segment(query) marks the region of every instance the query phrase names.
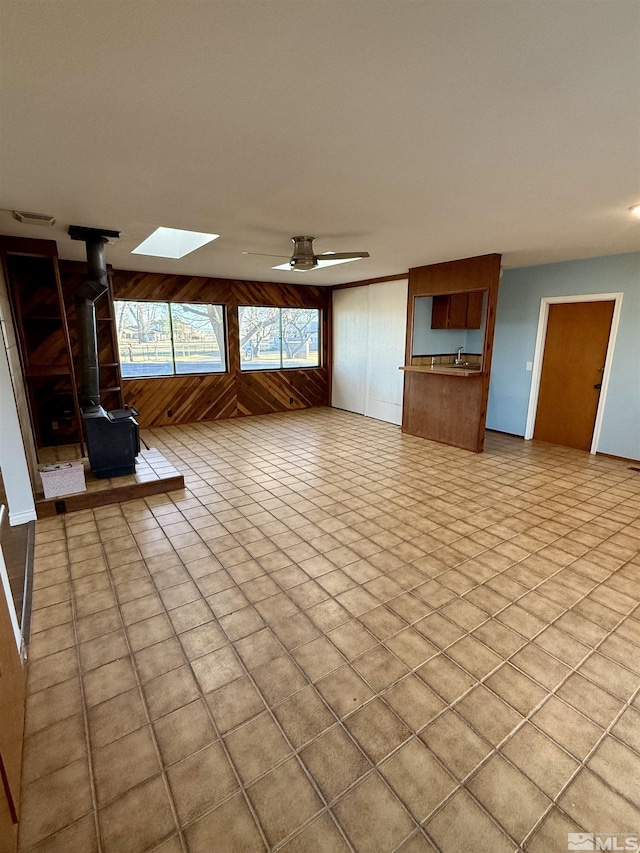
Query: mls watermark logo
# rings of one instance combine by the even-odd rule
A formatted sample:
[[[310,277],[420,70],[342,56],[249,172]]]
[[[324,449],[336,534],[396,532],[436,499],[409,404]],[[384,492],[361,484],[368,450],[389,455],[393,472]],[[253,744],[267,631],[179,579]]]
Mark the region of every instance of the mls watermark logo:
[[[567,849],[570,851],[628,851],[628,853],[637,853],[640,849],[638,842],[638,835],[634,833],[612,833],[608,834],[596,833],[568,833],[568,844]]]

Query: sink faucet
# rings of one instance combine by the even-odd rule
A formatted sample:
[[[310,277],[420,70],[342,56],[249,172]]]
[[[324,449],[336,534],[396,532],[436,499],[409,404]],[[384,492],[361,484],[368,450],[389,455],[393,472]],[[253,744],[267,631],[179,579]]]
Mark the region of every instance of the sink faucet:
[[[461,354],[464,348],[464,346],[460,346],[457,351],[457,356],[454,363],[458,365],[462,363],[462,359]]]

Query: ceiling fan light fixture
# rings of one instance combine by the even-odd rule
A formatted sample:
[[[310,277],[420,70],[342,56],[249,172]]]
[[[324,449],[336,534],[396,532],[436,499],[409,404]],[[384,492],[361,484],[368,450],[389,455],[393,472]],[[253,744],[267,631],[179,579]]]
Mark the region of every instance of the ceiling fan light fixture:
[[[305,272],[309,271],[308,269],[295,266],[292,266],[290,260],[285,263],[273,266],[272,269],[275,270],[291,271],[300,272]]]
[[[640,217],[640,202],[639,204],[635,204],[630,207],[629,210],[634,216]]]
[[[360,260],[360,258],[341,259],[337,260],[331,260],[330,257],[318,256],[317,259],[317,263],[313,266],[307,267],[303,267],[296,264],[292,264],[290,261],[283,264],[273,266],[271,269],[278,270],[304,272],[350,262]]]
[[[309,270],[316,268],[317,262],[312,258],[292,258],[289,263],[292,269]]]
[[[370,257],[368,252],[344,252],[326,251],[320,254],[316,254],[313,249],[313,237],[307,236],[300,236],[291,238],[294,245],[294,250],[289,262],[272,266],[273,270],[296,271],[303,272],[362,259]]]
[[[318,257],[318,266],[319,268],[342,264],[360,260],[362,259],[357,257],[351,258],[347,258],[332,260],[328,256],[326,259],[323,257]]]

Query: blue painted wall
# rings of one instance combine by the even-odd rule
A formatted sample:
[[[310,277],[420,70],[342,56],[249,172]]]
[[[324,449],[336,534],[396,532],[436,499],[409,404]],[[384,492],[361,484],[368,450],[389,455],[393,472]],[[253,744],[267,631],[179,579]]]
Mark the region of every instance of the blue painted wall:
[[[497,312],[487,422],[487,428],[524,436],[532,375],[526,368],[526,361],[533,361],[541,298],[552,296],[623,292],[622,308],[598,451],[634,459],[640,459],[640,253],[628,254],[504,271],[500,284]]]
[[[466,330],[431,329],[432,306],[433,302],[432,297],[417,297],[414,303],[414,326],[413,355],[450,354],[455,353],[460,346],[466,349]]]

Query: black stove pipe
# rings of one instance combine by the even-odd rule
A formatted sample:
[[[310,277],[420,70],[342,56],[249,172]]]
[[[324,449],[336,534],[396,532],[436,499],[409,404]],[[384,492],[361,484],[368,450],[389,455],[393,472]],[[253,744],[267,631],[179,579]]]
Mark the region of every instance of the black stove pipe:
[[[81,240],[86,244],[88,278],[76,289],[75,298],[80,376],[80,403],[82,411],[82,419],[91,469],[98,478],[107,478],[133,474],[140,449],[139,430],[134,416],[139,413],[129,406],[107,412],[100,406],[98,345],[95,302],[108,291],[108,275],[105,260],[104,244],[111,238],[119,238],[119,232],[73,226],[68,231],[72,239]]]
[[[80,372],[80,404],[83,412],[94,412],[100,408],[98,346],[95,301],[108,291],[108,275],[105,262],[104,245],[110,238],[119,236],[119,232],[75,226],[70,226],[69,233],[72,239],[85,241],[87,256],[88,278],[74,293]]]
[[[80,405],[83,410],[91,411],[97,409],[100,404],[99,385],[100,387],[95,301],[109,289],[105,280],[107,273],[104,264],[104,239],[93,243],[87,242],[87,249],[89,277],[76,291],[74,295],[76,314],[80,376]]]

